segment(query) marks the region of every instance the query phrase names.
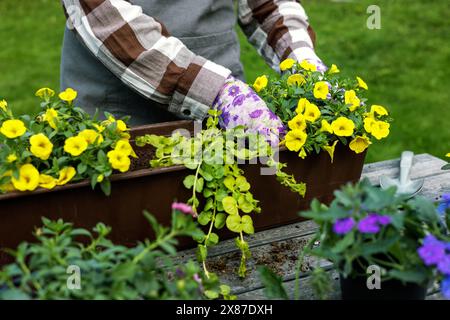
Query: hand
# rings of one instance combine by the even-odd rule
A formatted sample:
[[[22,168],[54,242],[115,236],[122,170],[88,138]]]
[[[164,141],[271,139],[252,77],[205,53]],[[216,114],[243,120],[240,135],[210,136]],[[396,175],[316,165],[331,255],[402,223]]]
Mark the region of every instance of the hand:
[[[230,76],[225,83],[212,107],[222,112],[218,122],[222,129],[230,129],[240,125],[244,125],[249,133],[258,133],[263,135],[272,146],[277,146],[279,142],[279,136],[285,134],[285,128],[281,120],[270,110],[262,99],[245,83]]]
[[[316,66],[318,71],[323,73],[328,70],[328,68],[317,55],[313,49],[309,48],[303,48],[303,49],[292,56],[293,59],[298,61],[299,62],[305,60],[310,63]]]

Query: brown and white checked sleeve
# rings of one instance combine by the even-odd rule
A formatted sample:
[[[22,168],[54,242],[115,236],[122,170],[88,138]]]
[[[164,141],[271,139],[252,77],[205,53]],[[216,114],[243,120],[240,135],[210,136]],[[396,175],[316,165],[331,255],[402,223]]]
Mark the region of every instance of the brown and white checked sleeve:
[[[199,120],[204,119],[213,102],[231,71],[204,58],[193,53],[178,39],[170,36],[163,25],[152,17],[144,14],[140,6],[133,5],[124,0],[62,0],[67,18],[82,43],[111,71],[127,85],[146,97],[168,106],[169,111],[181,117]]]
[[[280,62],[287,58],[291,58],[301,61],[305,59],[318,59],[314,52],[315,34],[309,24],[308,17],[304,9],[297,0],[239,0],[238,12],[240,25],[250,42],[275,70],[279,70],[279,66]]]

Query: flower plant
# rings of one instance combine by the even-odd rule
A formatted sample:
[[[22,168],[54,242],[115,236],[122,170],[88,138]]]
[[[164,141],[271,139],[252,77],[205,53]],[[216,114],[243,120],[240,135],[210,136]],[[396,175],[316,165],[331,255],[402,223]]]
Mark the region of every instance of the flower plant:
[[[317,67],[305,61],[299,63],[290,58],[280,63],[280,68],[284,73],[280,76],[272,77],[262,76],[257,78],[253,86],[260,96],[272,111],[277,114],[288,128],[288,131],[283,142],[289,150],[299,153],[300,158],[304,158],[313,152],[319,153],[323,150],[329,153],[332,161],[337,143],[347,145],[356,153],[363,153],[373,141],[384,139],[389,135],[391,118],[386,108],[379,105],[369,105],[365,96],[368,86],[359,76],[354,80],[340,76],[338,67],[334,64],[324,73],[317,71]]]
[[[192,206],[200,224],[207,227],[207,232],[194,239],[199,242],[197,254],[199,260],[202,264],[206,274],[208,274],[206,263],[209,248],[219,243],[219,237],[215,230],[225,228],[239,235],[235,240],[236,246],[241,250],[241,262],[238,272],[239,276],[244,277],[246,273],[246,262],[250,256],[249,244],[245,241],[244,234],[254,234],[253,220],[250,214],[258,214],[261,210],[251,191],[251,186],[245,177],[243,171],[238,165],[240,161],[249,161],[258,157],[266,157],[268,166],[273,168],[279,182],[304,197],[305,192],[305,184],[296,182],[294,177],[283,172],[284,165],[276,161],[273,157],[273,150],[263,137],[245,132],[243,127],[237,127],[232,130],[223,131],[218,128],[219,111],[211,110],[207,121],[206,128],[197,133],[192,138],[176,133],[169,137],[152,135],[141,136],[136,139],[137,146],[143,146],[149,144],[156,148],[155,158],[149,162],[152,167],[183,165],[194,172],[184,178],[184,186],[192,192],[192,197],[186,201]],[[245,142],[241,145],[238,141]]]
[[[152,215],[144,213],[155,234],[155,240],[146,240],[132,248],[116,245],[107,238],[112,229],[101,223],[97,224],[92,233],[85,229],[75,229],[72,224],[60,220],[53,221],[43,218],[43,226],[35,231],[36,243],[23,242],[16,250],[8,250],[16,261],[0,269],[0,299],[145,299],[215,299],[220,297],[226,299],[234,299],[228,286],[221,285],[216,275],[210,273],[207,278],[197,263],[190,261],[183,265],[177,265],[175,261],[177,238],[185,236],[196,236],[202,233],[190,215],[192,211],[188,205],[174,203],[171,227],[160,226]],[[71,274],[67,271],[74,266],[78,267],[80,271],[79,289],[70,289],[67,284]]]
[[[5,100],[0,101],[0,192],[17,191],[33,191],[38,188],[52,189],[59,186],[89,178],[93,189],[98,183],[105,194],[110,194],[110,183],[109,178],[114,170],[125,172],[129,170],[131,157],[136,156],[129,142],[130,137],[126,123],[126,119],[116,119],[110,114],[105,114],[108,120],[101,122],[93,118],[80,108],[73,105],[78,93],[70,88],[59,94],[58,99],[54,99],[55,92],[48,88],[42,88],[36,92],[36,96],[42,99],[41,110],[34,119],[27,115],[15,117]]]

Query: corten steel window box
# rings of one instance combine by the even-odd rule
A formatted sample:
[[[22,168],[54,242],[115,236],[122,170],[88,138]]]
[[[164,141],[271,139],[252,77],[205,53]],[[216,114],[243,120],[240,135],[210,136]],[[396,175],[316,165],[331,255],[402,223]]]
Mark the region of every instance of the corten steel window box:
[[[150,169],[148,162],[152,154],[152,146],[142,148],[135,147],[139,160],[133,164],[133,171],[112,175],[112,195],[108,197],[99,190],[92,191],[89,180],[58,187],[52,190],[39,189],[33,192],[14,192],[0,195],[0,248],[15,248],[20,242],[33,240],[32,231],[40,225],[42,216],[52,219],[62,219],[68,222],[73,222],[77,227],[92,228],[100,221],[113,228],[111,238],[116,244],[133,245],[138,241],[149,237],[151,229],[143,215],[143,210],[149,210],[162,224],[169,224],[171,217],[171,204],[174,200],[183,201],[189,198],[190,192],[183,187],[183,179],[191,171],[181,166],[164,168]],[[312,199],[317,198],[322,202],[329,203],[333,198],[333,192],[345,183],[359,181],[366,153],[358,155],[342,145],[337,145],[333,164],[326,152],[309,156],[304,160],[300,159],[296,153],[285,150],[280,150],[280,161],[288,164],[286,171],[307,184],[306,198],[302,198],[277,182],[275,176],[260,175],[260,165],[242,165],[246,176],[251,185],[251,191],[260,202],[262,210],[261,214],[252,214],[256,231],[291,223],[302,220],[297,214],[301,210],[307,209]],[[181,128],[193,131],[193,123],[188,121],[178,121],[132,128],[132,137],[148,134],[169,135],[176,129]],[[180,247],[184,248],[194,246],[192,239],[182,239]],[[7,261],[3,251],[0,255],[0,263]],[[224,228],[221,238],[229,237]]]

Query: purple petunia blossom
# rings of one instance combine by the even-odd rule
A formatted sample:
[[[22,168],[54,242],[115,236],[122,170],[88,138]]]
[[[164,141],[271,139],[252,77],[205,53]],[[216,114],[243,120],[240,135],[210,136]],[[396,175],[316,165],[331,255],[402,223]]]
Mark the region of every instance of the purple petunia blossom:
[[[254,119],[255,118],[259,118],[263,112],[263,110],[262,109],[258,109],[254,111],[249,114],[250,117]]]
[[[428,266],[437,264],[446,257],[446,244],[438,240],[434,236],[430,235],[424,239],[424,244],[418,249],[418,253],[421,259],[423,260],[424,264]]]
[[[374,234],[379,232],[380,231],[380,227],[378,223],[378,215],[372,214],[364,218],[358,222],[358,230],[362,233],[367,233]]]
[[[441,290],[442,294],[446,299],[450,299],[450,276],[448,276],[442,281],[441,286]]]
[[[353,228],[355,226],[355,222],[353,218],[351,217],[347,218],[337,219],[333,226],[333,229],[334,233],[342,235],[345,234],[349,233]]]
[[[377,219],[378,219],[378,223],[383,226],[389,225],[390,224],[392,220],[390,216],[384,215],[379,215]]]
[[[447,254],[442,260],[438,262],[437,267],[438,269],[442,274],[450,276],[450,254]]]
[[[228,90],[228,95],[234,97],[240,93],[240,88],[236,85],[231,86]]]
[[[234,106],[241,106],[245,100],[246,99],[245,95],[241,94],[237,96],[236,96],[233,101],[232,104]]]
[[[187,215],[190,215],[194,217],[195,219],[197,216],[192,207],[184,203],[182,203],[174,202],[172,205],[172,210],[176,210],[181,212]]]
[[[448,193],[442,195],[442,200],[438,207],[438,212],[442,215],[444,215],[447,209],[450,209],[450,193]]]

